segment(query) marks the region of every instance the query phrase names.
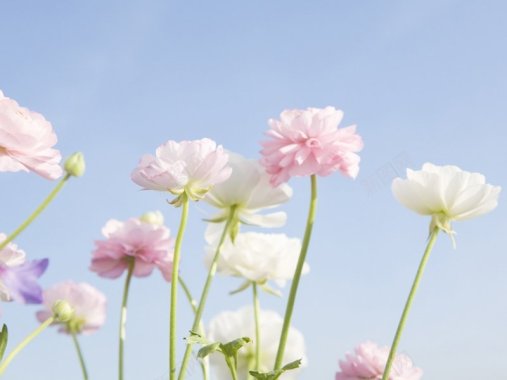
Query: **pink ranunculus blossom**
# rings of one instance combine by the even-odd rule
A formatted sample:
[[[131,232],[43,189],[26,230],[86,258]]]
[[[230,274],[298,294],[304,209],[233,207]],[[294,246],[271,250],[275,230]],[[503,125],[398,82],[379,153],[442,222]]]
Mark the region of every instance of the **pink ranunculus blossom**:
[[[271,176],[271,184],[275,186],[287,181],[293,176],[302,176],[315,175],[326,176],[337,170],[347,176],[354,178],[358,175],[360,158],[357,153],[363,148],[363,140],[355,131],[356,127],[337,128],[343,116],[343,112],[332,107],[327,107],[322,109],[315,108],[286,110],[281,113],[280,120],[270,119],[268,122],[271,128],[265,133],[270,139],[262,142],[263,149],[261,151],[262,157],[261,162]]]
[[[179,196],[185,194],[192,200],[199,200],[203,198],[207,191],[215,185],[224,181],[230,176],[232,170],[228,165],[228,154],[212,140],[205,138],[197,140],[177,142],[170,140],[157,148],[155,156],[147,155],[142,157],[136,169],[132,172],[131,177],[134,182],[145,189],[162,191],[166,191]]]
[[[133,276],[142,277],[150,275],[155,268],[159,269],[166,281],[171,282],[172,276],[173,240],[170,236],[170,230],[162,224],[146,222],[144,218],[131,218],[124,222],[112,219],[107,222],[101,231],[106,239],[95,242],[96,247],[92,255],[91,271],[95,272],[100,276],[108,278],[118,278],[128,267],[130,261],[134,260]]]
[[[353,354],[347,354],[345,360],[339,362],[340,370],[336,375],[335,380],[381,380],[390,351],[388,346],[380,347],[372,342],[365,342],[356,347]],[[415,367],[411,359],[407,356],[403,354],[397,354],[393,364],[389,380],[418,380],[422,378],[423,372],[420,368]]]
[[[47,179],[55,179],[61,176],[63,171],[60,165],[61,153],[52,147],[57,143],[57,138],[50,123],[40,114],[19,106],[16,101],[7,97],[0,91],[0,171],[32,171]]]
[[[41,323],[53,315],[52,309],[55,303],[60,300],[65,301],[71,306],[74,312],[70,320],[60,325],[59,332],[72,333],[81,333],[88,334],[96,331],[104,324],[106,317],[106,298],[104,294],[92,286],[86,283],[78,283],[71,281],[67,281],[57,284],[43,291],[43,303],[44,309],[36,313],[37,318]]]

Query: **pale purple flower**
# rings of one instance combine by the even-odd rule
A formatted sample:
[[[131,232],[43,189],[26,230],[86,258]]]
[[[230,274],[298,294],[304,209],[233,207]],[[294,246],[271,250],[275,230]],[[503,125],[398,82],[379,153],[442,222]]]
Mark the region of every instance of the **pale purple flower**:
[[[253,342],[242,347],[238,352],[237,360],[239,380],[248,380],[248,369],[252,369],[253,361],[255,354],[255,322],[252,307],[244,307],[236,311],[225,311],[216,316],[209,324],[207,339],[211,342],[217,342],[226,343],[241,337],[249,337]],[[261,349],[260,372],[267,372],[272,371],[276,356],[283,322],[283,318],[277,312],[266,310],[260,310],[259,316]],[[284,356],[284,364],[297,360],[302,358],[302,368],[307,366],[307,361],[304,337],[297,329],[290,327],[288,337],[286,350]],[[218,379],[230,379],[230,374],[222,355],[214,353],[210,357],[210,362],[214,369]],[[288,371],[281,376],[279,380],[296,380],[300,373],[300,369]]]
[[[48,179],[55,179],[61,176],[63,171],[60,165],[61,157],[60,152],[52,147],[57,143],[57,138],[50,123],[40,114],[19,106],[16,101],[7,97],[0,91],[0,171],[32,171]]]
[[[59,332],[72,333],[81,333],[88,334],[96,331],[104,324],[106,317],[106,298],[104,294],[92,286],[86,283],[78,283],[71,281],[67,281],[55,285],[43,291],[43,304],[45,308],[37,312],[36,316],[39,321],[43,322],[53,315],[52,309],[57,301],[66,301],[74,311],[70,320],[60,324]]]
[[[162,191],[166,191],[179,196],[185,194],[192,200],[200,200],[214,185],[226,180],[231,175],[231,168],[227,166],[228,156],[221,146],[217,146],[215,142],[210,139],[206,139],[177,142],[170,140],[157,148],[155,156],[151,155],[146,155],[142,157],[137,167],[132,173],[131,177],[134,182],[145,189]]]
[[[355,126],[343,128],[337,128],[343,116],[343,112],[332,107],[327,107],[322,109],[315,108],[286,110],[281,113],[280,120],[270,119],[268,122],[271,128],[266,134],[270,139],[261,143],[264,148],[260,151],[263,156],[261,162],[271,176],[271,185],[277,185],[287,181],[293,176],[304,176],[315,175],[326,176],[338,170],[344,175],[354,178],[358,175],[360,158],[356,153],[362,149],[363,145],[362,139],[355,131]]]
[[[150,275],[155,268],[159,269],[166,281],[170,282],[172,277],[173,240],[170,236],[170,232],[168,228],[160,224],[143,221],[144,218],[131,218],[124,222],[112,219],[107,222],[102,231],[106,239],[95,242],[96,248],[92,255],[91,271],[95,272],[100,276],[108,278],[117,278],[128,268],[130,260],[134,262],[133,276],[144,277]]]
[[[372,342],[365,342],[356,347],[353,354],[351,353],[347,354],[345,360],[339,360],[340,371],[336,375],[335,380],[381,380],[390,351],[388,346],[380,347]],[[424,372],[421,369],[414,366],[412,360],[407,356],[403,354],[397,354],[393,363],[390,375],[389,380],[420,380]]]
[[[13,243],[9,243],[6,247],[0,250],[0,300],[5,301],[15,301],[23,303],[37,304],[42,302],[42,290],[37,283],[38,278],[44,273],[47,268],[49,261],[48,259],[26,261],[26,254]],[[6,235],[0,233],[0,241],[6,240]]]

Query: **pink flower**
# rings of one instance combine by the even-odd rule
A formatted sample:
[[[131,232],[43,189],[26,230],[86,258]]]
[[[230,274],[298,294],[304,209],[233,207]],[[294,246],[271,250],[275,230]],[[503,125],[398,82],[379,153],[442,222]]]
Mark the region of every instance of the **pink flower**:
[[[263,149],[260,151],[263,156],[261,162],[271,176],[271,184],[275,186],[287,181],[293,176],[304,176],[316,174],[326,176],[337,170],[350,177],[354,178],[358,175],[360,157],[355,153],[362,149],[363,145],[362,139],[355,131],[355,126],[338,129],[338,125],[343,117],[343,112],[332,107],[327,107],[323,109],[311,108],[304,110],[286,110],[281,113],[280,120],[269,119],[271,129],[265,134],[272,139],[262,142]]]
[[[346,360],[339,362],[340,370],[336,375],[335,380],[380,380],[383,374],[389,353],[389,346],[380,347],[372,342],[365,342],[356,347],[353,354],[346,354]],[[415,367],[409,357],[399,353],[394,360],[389,380],[418,380],[422,377],[423,371],[419,368]]]
[[[43,304],[45,308],[37,312],[36,317],[41,323],[53,315],[52,307],[57,301],[62,300],[67,302],[74,310],[73,316],[59,328],[59,332],[72,333],[81,333],[88,334],[96,331],[104,324],[106,317],[106,297],[98,290],[92,286],[86,283],[76,283],[71,281],[67,281],[55,285],[43,292]]]
[[[199,140],[185,141],[179,143],[170,140],[157,148],[155,156],[147,155],[142,157],[137,167],[132,173],[131,177],[134,182],[146,189],[167,191],[179,196],[185,193],[193,200],[202,199],[208,190],[218,183],[225,181],[230,176],[232,169],[227,166],[228,156],[221,146],[217,146],[215,142],[207,138]]]
[[[61,156],[59,151],[52,148],[57,142],[57,138],[50,123],[40,114],[19,106],[17,102],[7,97],[0,91],[0,171],[32,171],[48,179],[55,179],[61,176],[63,171],[60,165]]]
[[[172,251],[173,241],[170,237],[170,230],[161,224],[145,222],[140,218],[132,218],[124,222],[112,219],[108,221],[102,230],[106,240],[95,241],[96,248],[93,254],[90,270],[103,277],[110,278],[117,278],[128,268],[130,260],[134,260],[133,276],[142,277],[150,275],[155,267],[160,270],[165,280],[170,282],[172,277]]]

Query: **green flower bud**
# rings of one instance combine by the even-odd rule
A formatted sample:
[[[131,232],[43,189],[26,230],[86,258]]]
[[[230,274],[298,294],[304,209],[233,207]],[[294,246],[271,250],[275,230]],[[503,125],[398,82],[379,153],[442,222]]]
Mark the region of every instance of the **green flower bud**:
[[[79,177],[83,175],[86,167],[84,157],[82,153],[81,152],[77,152],[73,154],[68,158],[67,159],[64,164],[64,168],[67,173],[72,176]]]
[[[73,308],[67,301],[63,300],[58,300],[52,305],[53,317],[54,317],[56,322],[67,322],[73,318],[74,314],[74,310]]]
[[[151,224],[156,225],[163,225],[164,221],[164,219],[163,214],[159,211],[153,211],[151,212],[147,212],[140,216],[140,218],[139,218],[142,222]]]

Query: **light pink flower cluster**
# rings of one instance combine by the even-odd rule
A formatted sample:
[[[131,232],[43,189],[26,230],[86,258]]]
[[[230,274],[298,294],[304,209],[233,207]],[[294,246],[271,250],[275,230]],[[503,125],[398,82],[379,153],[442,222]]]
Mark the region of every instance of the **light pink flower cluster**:
[[[353,354],[347,354],[345,360],[339,362],[340,370],[336,375],[335,380],[381,380],[389,354],[389,346],[380,347],[372,342],[365,342],[356,347]],[[407,356],[399,353],[394,360],[389,380],[419,380],[422,376],[423,372],[420,368],[414,367],[412,360]]]
[[[327,107],[323,109],[311,108],[304,110],[286,110],[281,113],[280,120],[269,119],[271,129],[265,134],[272,139],[262,142],[262,157],[261,162],[271,176],[271,185],[278,185],[289,180],[293,176],[306,176],[315,174],[322,176],[328,175],[337,170],[350,177],[354,178],[358,175],[360,158],[356,153],[362,149],[363,145],[362,139],[355,131],[355,126],[338,129],[338,125],[342,119],[343,112],[332,107]]]
[[[96,248],[93,254],[90,270],[103,277],[110,278],[117,278],[128,268],[129,262],[134,261],[133,275],[139,277],[149,276],[156,267],[160,270],[165,280],[170,282],[172,278],[172,253],[173,240],[170,236],[170,230],[162,224],[145,222],[139,218],[131,218],[124,222],[112,219],[108,221],[102,230],[106,240],[95,241]]]
[[[170,140],[157,148],[155,156],[147,155],[142,157],[137,167],[132,173],[131,177],[134,182],[146,189],[162,191],[168,191],[176,195],[181,195],[185,193],[193,200],[202,199],[206,192],[216,184],[224,181],[231,175],[231,168],[227,166],[228,160],[228,154],[224,152],[223,148],[210,139],[205,138],[200,140],[184,141],[179,143]]]
[[[55,285],[47,289],[43,293],[43,304],[45,308],[36,313],[37,318],[41,323],[53,315],[52,309],[55,303],[60,300],[65,301],[73,308],[74,312],[72,318],[60,326],[59,332],[71,333],[81,333],[88,334],[96,331],[104,324],[106,317],[106,298],[103,293],[87,283],[76,283],[71,281],[67,281]]]
[[[63,171],[60,165],[61,157],[59,150],[51,148],[57,143],[57,138],[50,123],[40,114],[19,106],[16,101],[7,97],[0,91],[0,171],[32,171],[48,179],[55,179],[61,176]]]

